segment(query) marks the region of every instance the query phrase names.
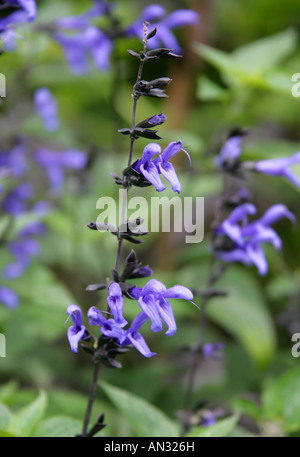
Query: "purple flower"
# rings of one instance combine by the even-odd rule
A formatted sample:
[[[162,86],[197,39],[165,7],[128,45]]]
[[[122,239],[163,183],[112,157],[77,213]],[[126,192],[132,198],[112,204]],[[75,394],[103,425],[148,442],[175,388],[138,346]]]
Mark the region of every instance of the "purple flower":
[[[164,150],[162,154],[157,158],[155,162],[158,169],[161,174],[169,181],[174,192],[180,193],[181,189],[181,185],[176,174],[175,170],[173,166],[169,161],[171,157],[172,157],[180,151],[184,151],[188,157],[191,165],[191,159],[187,151],[182,147],[183,143],[180,141],[175,141],[170,143]]]
[[[15,47],[16,43],[16,38],[23,38],[14,30],[18,24],[22,24],[35,19],[36,13],[36,5],[34,0],[6,0],[11,6],[23,8],[5,16],[0,18],[0,37],[3,41],[3,46],[6,51],[13,51]]]
[[[106,71],[110,68],[110,63],[109,61],[113,46],[112,40],[106,35],[102,31],[95,27],[90,27],[85,31],[84,38],[86,45],[87,49],[89,50],[92,56],[97,68],[102,71]]]
[[[15,258],[15,263],[10,264],[5,267],[2,272],[2,276],[6,279],[15,279],[21,276],[24,272],[29,266],[31,262],[31,257],[37,256],[40,252],[40,244],[35,239],[29,238],[17,239],[7,244],[9,250]]]
[[[90,325],[100,326],[101,333],[105,336],[109,338],[116,338],[120,345],[125,341],[126,337],[126,332],[121,326],[117,324],[114,318],[106,319],[103,315],[104,312],[101,311],[94,306],[89,309],[88,313],[89,321]],[[125,324],[126,325],[127,321]]]
[[[144,323],[149,319],[147,314],[142,311],[135,317],[130,327],[126,332],[126,338],[123,343],[124,346],[131,344],[145,357],[150,358],[157,353],[151,352],[142,335],[138,332]]]
[[[128,27],[126,31],[126,36],[137,36],[143,41],[143,22],[146,21],[150,23],[153,28],[157,26],[157,34],[147,43],[151,49],[158,48],[162,45],[167,48],[171,49],[176,52],[180,52],[181,49],[174,34],[172,33],[172,29],[194,24],[198,23],[200,18],[198,14],[195,11],[182,9],[175,11],[168,15],[167,14],[165,8],[158,4],[154,4],[147,7],[143,10],[138,20]]]
[[[273,159],[258,161],[253,164],[253,168],[257,171],[261,173],[266,175],[281,176],[287,179],[296,186],[300,189],[300,178],[291,171],[289,167],[295,164],[300,162],[300,151],[290,157],[286,158],[281,158]]]
[[[118,283],[113,283],[109,288],[109,295],[107,301],[109,307],[113,314],[116,324],[120,327],[124,327],[127,323],[123,316],[123,301],[122,292],[120,287]]]
[[[53,96],[50,90],[44,87],[37,90],[34,95],[34,99],[35,109],[40,118],[42,119],[45,129],[49,131],[54,131],[58,129],[60,123],[58,116],[58,107],[57,102]]]
[[[37,163],[41,165],[45,170],[48,176],[50,183],[51,190],[54,192],[61,192],[64,182],[64,169],[72,169],[77,170],[81,169],[85,166],[87,161],[87,157],[85,153],[81,151],[77,150],[68,150],[61,152],[56,152],[43,148],[39,148],[41,149],[36,150],[35,157]]]
[[[15,292],[15,291],[10,288],[4,286],[0,286],[0,303],[3,303],[6,307],[10,309],[14,309],[18,307],[19,303],[19,298]]]
[[[69,327],[67,334],[71,349],[74,353],[78,353],[78,347],[79,341],[85,339],[86,335],[86,329],[84,325],[82,325],[82,314],[81,310],[78,306],[73,304],[67,308],[66,312],[69,316],[66,322],[68,321],[69,317],[71,317],[73,321],[73,326]]]
[[[217,167],[221,168],[230,169],[235,166],[242,152],[242,136],[233,136],[227,140],[224,146],[222,147],[218,157],[214,160]]]
[[[19,143],[12,149],[7,151],[5,150],[1,152],[0,157],[0,169],[5,171],[7,175],[10,174],[19,177],[24,175],[28,170],[28,166],[26,158],[26,151],[23,143]]]
[[[156,143],[149,143],[144,149],[142,158],[134,164],[134,168],[137,172],[142,174],[150,183],[154,185],[155,189],[160,192],[166,189],[166,186],[161,182],[160,173],[171,183],[172,191],[180,193],[181,189],[181,186],[174,168],[172,164],[169,162],[170,158],[182,150],[188,155],[191,164],[191,160],[189,154],[182,148],[183,144],[180,140],[169,143],[169,144],[162,153],[160,145]],[[161,154],[155,160],[151,160],[153,156],[159,154]]]
[[[113,47],[113,43],[112,39],[97,27],[92,24],[92,19],[108,13],[113,6],[105,2],[98,0],[92,8],[82,15],[68,17],[59,19],[56,23],[59,29],[80,31],[73,35],[57,32],[53,34],[53,38],[60,44],[64,52],[67,61],[73,73],[79,75],[87,73],[89,69],[89,57],[91,56],[95,63],[96,67],[102,71],[107,71],[110,65],[109,62],[111,52]]]
[[[274,205],[266,211],[264,215],[259,219],[250,223],[248,221],[248,215],[256,212],[255,207],[251,204],[245,204],[234,209],[227,219],[218,226],[215,231],[217,237],[226,235],[230,243],[225,240],[221,240],[221,245],[217,245],[215,252],[217,256],[226,262],[242,262],[247,266],[254,265],[257,267],[260,275],[265,275],[268,270],[268,266],[262,246],[266,242],[271,243],[276,250],[280,249],[282,244],[279,236],[270,226],[284,217],[289,218],[294,224],[296,221],[294,215],[282,204]]]
[[[28,208],[27,202],[33,198],[34,194],[34,189],[32,185],[27,182],[23,182],[16,187],[6,195],[2,202],[2,206],[6,213],[14,216],[25,212]]]
[[[145,314],[152,321],[151,330],[155,332],[161,331],[163,327],[162,322],[166,324],[168,328],[166,335],[171,336],[175,333],[177,329],[171,305],[169,299],[173,298],[180,299],[184,299],[190,301],[193,299],[193,293],[187,288],[180,285],[176,285],[168,289],[159,281],[155,279],[151,279],[144,288],[133,287],[129,292],[132,297],[138,300],[138,303],[140,307]]]
[[[28,16],[28,21],[32,21],[35,19],[37,11],[36,4],[35,0],[6,0],[6,3],[8,3],[12,5],[12,6],[19,7],[26,11],[26,12]]]
[[[70,67],[72,73],[78,75],[85,74],[88,70],[88,66],[86,50],[86,44],[81,35],[70,36],[64,35],[60,33],[56,33],[52,36],[62,48],[66,59]]]
[[[202,347],[202,351],[204,358],[208,358],[219,357],[220,353],[220,351],[222,351],[224,347],[224,345],[222,342],[218,342],[216,343],[205,343]]]
[[[216,419],[213,413],[212,412],[207,410],[207,411],[204,412],[202,418],[203,416],[203,419],[201,425],[206,427],[207,426],[211,426],[215,424],[216,423]]]

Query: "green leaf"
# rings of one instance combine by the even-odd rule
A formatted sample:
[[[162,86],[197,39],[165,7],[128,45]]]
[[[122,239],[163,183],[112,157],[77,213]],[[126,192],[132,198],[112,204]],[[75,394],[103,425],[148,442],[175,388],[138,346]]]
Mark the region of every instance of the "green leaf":
[[[218,288],[229,291],[227,297],[217,298],[212,300],[207,308],[207,316],[232,334],[242,343],[249,355],[259,367],[263,367],[270,363],[274,355],[275,349],[275,336],[274,325],[263,296],[257,283],[249,272],[232,266],[218,283]]]
[[[5,437],[16,437],[15,435],[4,430],[0,429],[0,438]]]
[[[235,61],[243,70],[252,74],[261,74],[272,69],[281,62],[281,61],[295,50],[297,45],[297,35],[295,31],[291,29],[289,29],[282,32],[254,41],[236,49],[232,54]]]
[[[223,437],[229,435],[236,425],[238,420],[238,416],[233,416],[228,418],[217,421],[214,425],[206,427],[198,427],[191,431],[186,437]]]
[[[82,422],[78,419],[73,418],[65,416],[56,416],[58,417],[53,417],[43,420],[37,427],[33,435],[35,437],[75,437],[76,435],[81,433],[82,426]]]
[[[218,101],[226,99],[228,99],[229,94],[227,90],[224,89],[211,80],[205,76],[201,76],[198,80],[197,87],[197,97],[200,99],[207,101]]]
[[[47,398],[45,393],[41,392],[38,397],[31,403],[23,408],[14,415],[8,424],[7,431],[16,435],[20,437],[29,437],[43,416],[46,410]]]
[[[290,370],[277,379],[277,380],[265,388],[263,394],[263,408],[265,419],[279,421],[282,423],[282,427],[288,432],[300,431],[300,367],[297,367]]]
[[[7,407],[7,406],[1,403],[0,404],[0,429],[1,429],[5,430],[13,416],[13,414]]]
[[[115,406],[128,420],[137,436],[146,437],[175,437],[179,436],[179,429],[176,423],[172,421],[160,410],[143,399],[133,394],[119,388],[110,385],[101,381],[100,386]]]

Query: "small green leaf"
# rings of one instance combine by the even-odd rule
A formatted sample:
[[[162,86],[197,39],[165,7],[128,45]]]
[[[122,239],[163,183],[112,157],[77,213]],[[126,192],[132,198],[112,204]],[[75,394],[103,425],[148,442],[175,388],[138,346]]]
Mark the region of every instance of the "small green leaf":
[[[0,428],[0,438],[5,437],[16,437],[15,435],[4,430],[1,430]]]
[[[143,399],[131,393],[103,382],[101,382],[100,385],[117,409],[127,418],[136,434],[142,437],[175,437],[179,436],[179,429],[176,423],[172,421],[160,410]]]
[[[282,423],[282,427],[288,432],[300,431],[300,367],[297,367],[290,370],[281,376],[274,382],[266,387],[263,394],[263,409],[265,418],[268,420],[280,421]]]
[[[7,431],[16,435],[20,437],[26,437],[30,436],[32,432],[35,428],[43,416],[45,412],[47,402],[47,398],[45,392],[41,392],[38,397],[31,403],[23,408],[14,415],[8,424]]]
[[[7,407],[7,406],[1,403],[0,404],[0,429],[1,429],[5,430],[13,416],[13,414]]]
[[[206,427],[198,427],[191,431],[186,437],[223,437],[229,435],[232,431],[236,425],[238,420],[238,416],[233,416],[228,418],[217,421],[214,425]]]
[[[290,29],[284,31],[255,41],[238,48],[231,54],[240,67],[246,71],[255,74],[260,74],[273,68],[292,52],[296,49],[297,43],[297,35],[295,31]]]
[[[73,418],[65,416],[56,416],[43,420],[37,427],[33,435],[35,437],[75,437],[76,435],[81,433],[82,426],[82,422],[78,419]]]

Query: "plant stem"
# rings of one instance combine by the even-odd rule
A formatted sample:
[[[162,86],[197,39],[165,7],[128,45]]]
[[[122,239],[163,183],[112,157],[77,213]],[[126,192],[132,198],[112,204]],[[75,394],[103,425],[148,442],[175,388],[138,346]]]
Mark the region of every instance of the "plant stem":
[[[100,362],[97,360],[95,360],[94,370],[92,382],[90,388],[89,399],[85,416],[84,421],[82,435],[83,437],[87,437],[88,431],[88,427],[92,410],[92,409],[96,394],[97,386],[98,379],[100,366]]]

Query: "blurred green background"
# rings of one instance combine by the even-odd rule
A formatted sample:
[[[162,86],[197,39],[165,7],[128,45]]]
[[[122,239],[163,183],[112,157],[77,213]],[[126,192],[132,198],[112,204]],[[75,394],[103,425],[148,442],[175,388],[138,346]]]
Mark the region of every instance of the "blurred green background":
[[[111,273],[116,251],[116,239],[108,234],[89,231],[85,224],[97,218],[96,201],[101,196],[118,196],[118,190],[109,173],[121,174],[128,157],[128,138],[117,134],[117,129],[130,126],[132,104],[131,91],[136,78],[137,62],[125,51],[130,48],[138,52],[142,45],[136,40],[117,41],[111,71],[103,74],[92,67],[89,75],[77,76],[71,74],[59,46],[44,32],[38,31],[39,25],[57,18],[83,12],[90,6],[90,1],[60,0],[40,0],[37,21],[26,28],[26,40],[20,40],[16,52],[1,55],[0,70],[7,78],[7,97],[1,106],[0,136],[3,146],[11,144],[17,136],[30,137],[34,144],[57,148],[77,148],[87,152],[90,160],[85,170],[68,176],[63,194],[54,202],[55,208],[45,219],[49,232],[42,242],[42,252],[22,278],[9,283],[21,296],[21,305],[14,312],[0,306],[0,332],[6,336],[8,357],[0,359],[0,399],[3,405],[2,419],[33,401],[41,389],[46,392],[47,402],[40,400],[39,410],[44,422],[56,416],[67,416],[71,422],[70,430],[79,426],[84,414],[92,371],[89,356],[81,351],[77,355],[71,353],[66,335],[68,324],[64,327],[67,305],[74,303],[86,311],[93,305],[105,306],[106,296],[101,292],[84,292],[88,284],[104,281]],[[210,231],[215,204],[222,189],[222,179],[214,167],[213,160],[229,130],[237,126],[249,128],[243,154],[246,159],[268,158],[289,156],[300,149],[300,99],[292,96],[292,74],[300,72],[299,26],[300,22],[298,0],[275,2],[268,0],[209,0],[181,1],[159,2],[170,11],[180,8],[193,8],[201,14],[201,24],[176,31],[185,53],[182,61],[159,61],[145,67],[145,80],[169,75],[173,80],[167,91],[170,98],[162,101],[148,98],[140,101],[137,114],[139,120],[163,111],[169,119],[160,129],[162,147],[175,140],[182,139],[192,158],[192,170],[183,154],[174,160],[182,186],[181,196],[205,197],[205,238],[201,244],[185,244],[183,235],[149,233],[145,243],[136,249],[139,259],[153,268],[155,277],[169,286],[182,284],[193,289],[204,288],[208,276]],[[227,435],[300,436],[300,361],[291,354],[291,335],[300,331],[300,260],[299,225],[295,228],[284,221],[275,227],[283,241],[283,252],[266,251],[270,271],[265,278],[258,277],[256,270],[237,265],[229,269],[220,283],[220,288],[230,291],[226,298],[215,299],[208,307],[204,340],[208,342],[224,341],[224,359],[203,361],[197,373],[194,405],[204,401],[208,409],[218,408],[229,414],[239,414],[239,423],[234,422]],[[176,300],[174,311],[179,330],[172,338],[150,332],[147,328],[142,332],[155,356],[148,361],[135,350],[123,356],[123,369],[101,370],[102,380],[146,399],[174,420],[183,408],[186,376],[189,361],[183,348],[193,343],[196,337],[201,310],[184,301]],[[283,179],[254,176],[248,182],[260,213],[274,203],[285,203],[300,221],[299,192]],[[33,108],[33,94],[40,86],[47,86],[57,98],[62,126],[55,135],[45,132]],[[93,413],[94,419],[104,410],[109,425],[102,434],[112,436],[134,436],[138,433],[100,389]],[[116,9],[124,25],[133,22],[148,1],[121,0]],[[138,307],[128,300],[125,305],[125,315],[132,319]],[[147,140],[136,141],[135,158],[140,157]],[[148,197],[157,196],[154,188],[146,188],[141,195]],[[1,253],[0,266],[7,264],[7,253]],[[140,195],[137,187],[130,195]],[[45,177],[39,176],[41,187]],[[132,247],[126,244],[127,254]],[[195,301],[202,307],[198,296]]]

